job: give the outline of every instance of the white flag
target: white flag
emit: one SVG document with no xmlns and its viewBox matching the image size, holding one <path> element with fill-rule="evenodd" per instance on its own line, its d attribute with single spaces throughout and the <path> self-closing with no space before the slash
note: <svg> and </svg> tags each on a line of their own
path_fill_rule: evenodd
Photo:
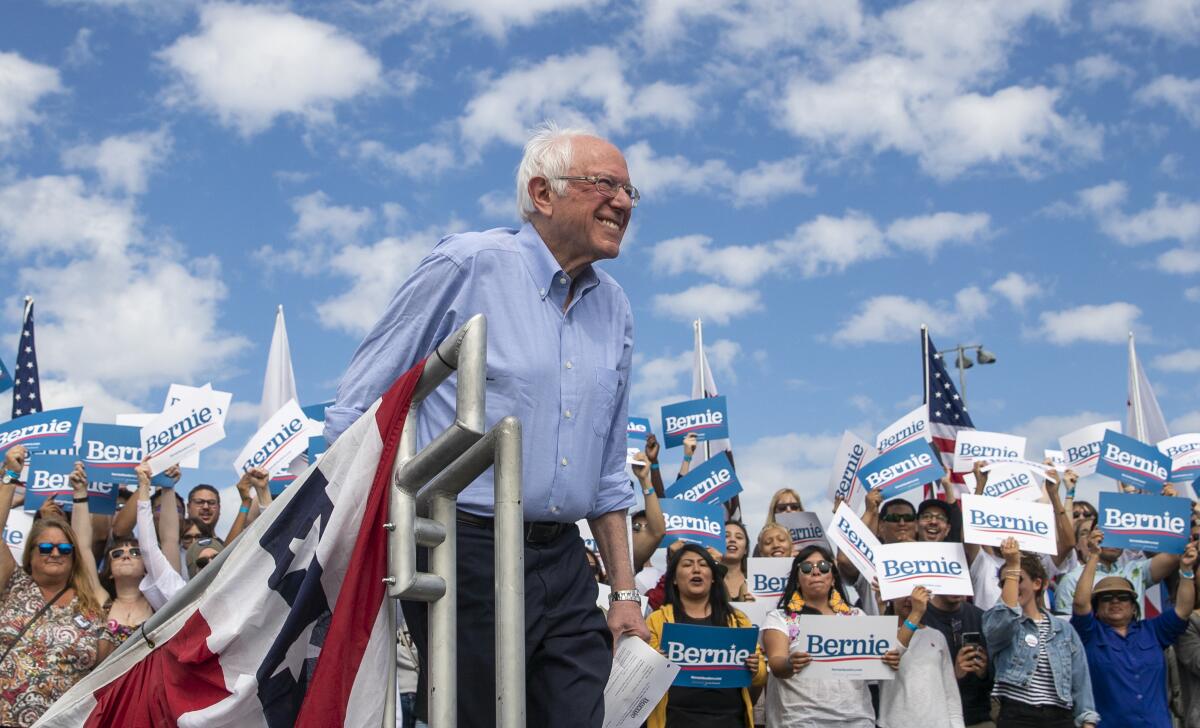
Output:
<svg viewBox="0 0 1200 728">
<path fill-rule="evenodd" d="M 712 370 L 708 363 L 703 345 L 702 324 L 700 320 L 695 320 L 693 324 L 694 330 L 694 351 L 692 389 L 691 395 L 693 399 L 697 399 L 717 396 L 719 392 L 712 377 Z M 707 441 L 700 444 L 693 457 L 692 468 L 694 469 L 710 455 L 733 449 L 729 439 Z"/>
<path fill-rule="evenodd" d="M 1133 333 L 1129 337 L 1129 375 L 1127 397 L 1127 419 L 1126 434 L 1145 443 L 1154 443 L 1166 439 L 1170 436 L 1162 413 L 1150 384 L 1139 362 L 1136 354 Z"/>
<path fill-rule="evenodd" d="M 262 425 L 291 400 L 300 400 L 297 394 L 282 304 L 277 311 L 264 379 L 258 424 Z"/>
</svg>

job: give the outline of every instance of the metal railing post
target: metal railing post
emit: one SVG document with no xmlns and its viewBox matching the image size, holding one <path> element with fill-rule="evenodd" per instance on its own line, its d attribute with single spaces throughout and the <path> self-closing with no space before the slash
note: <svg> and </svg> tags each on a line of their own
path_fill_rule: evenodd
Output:
<svg viewBox="0 0 1200 728">
<path fill-rule="evenodd" d="M 496 428 L 494 481 L 495 485 L 495 580 L 496 713 L 499 727 L 507 728 L 523 728 L 525 724 L 525 665 L 524 534 L 521 483 L 522 465 L 522 436 L 520 421 L 511 416 L 503 419 Z"/>
</svg>

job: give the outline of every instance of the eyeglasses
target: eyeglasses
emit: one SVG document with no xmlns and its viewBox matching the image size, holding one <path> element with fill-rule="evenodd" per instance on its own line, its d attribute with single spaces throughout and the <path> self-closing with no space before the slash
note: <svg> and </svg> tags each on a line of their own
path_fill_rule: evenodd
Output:
<svg viewBox="0 0 1200 728">
<path fill-rule="evenodd" d="M 219 501 L 215 499 L 192 499 L 188 503 L 201 507 L 215 507 L 219 505 Z"/>
<path fill-rule="evenodd" d="M 918 519 L 921 522 L 926 523 L 933 522 L 948 523 L 949 519 L 944 514 L 931 512 L 927 512 L 920 515 Z"/>
<path fill-rule="evenodd" d="M 833 566 L 831 562 L 825 560 L 821 560 L 817 562 L 804 561 L 799 564 L 800 571 L 804 574 L 811 574 L 815 567 L 822 574 L 829 574 Z"/>
<path fill-rule="evenodd" d="M 141 549 L 138 547 L 130 547 L 126 548 L 117 548 L 110 551 L 109 555 L 112 560 L 120 559 L 128 553 L 129 557 L 137 558 L 141 557 Z"/>
<path fill-rule="evenodd" d="M 74 548 L 72 543 L 56 543 L 42 542 L 37 544 L 38 552 L 42 555 L 50 555 L 56 548 L 59 555 L 66 556 L 72 555 Z"/>
<path fill-rule="evenodd" d="M 194 542 L 201 537 L 200 534 L 184 534 L 181 538 L 181 542 L 189 545 Z"/>
<path fill-rule="evenodd" d="M 917 520 L 917 516 L 912 513 L 889 513 L 881 516 L 882 521 L 890 523 L 912 523 Z"/>
<path fill-rule="evenodd" d="M 637 206 L 640 200 L 640 192 L 633 185 L 626 183 L 619 183 L 610 178 L 596 175 L 587 176 L 565 175 L 556 177 L 557 180 L 590 182 L 595 186 L 597 192 L 604 197 L 609 198 L 615 197 L 618 190 L 624 190 L 630 198 L 632 208 Z"/>
<path fill-rule="evenodd" d="M 777 503 L 774 510 L 775 513 L 790 512 L 798 512 L 802 511 L 802 506 L 798 503 L 789 503 Z"/>
<path fill-rule="evenodd" d="M 1135 600 L 1135 596 L 1126 592 L 1122 592 L 1120 593 L 1107 593 L 1099 595 L 1097 599 L 1099 603 L 1119 602 L 1120 603 L 1133 603 Z"/>
</svg>

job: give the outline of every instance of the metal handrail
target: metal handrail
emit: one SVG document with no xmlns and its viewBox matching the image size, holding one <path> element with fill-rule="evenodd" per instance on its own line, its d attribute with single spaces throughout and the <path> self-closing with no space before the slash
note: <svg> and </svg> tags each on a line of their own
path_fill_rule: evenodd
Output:
<svg viewBox="0 0 1200 728">
<path fill-rule="evenodd" d="M 487 326 L 485 317 L 479 313 L 439 345 L 419 380 L 398 448 L 389 495 L 388 550 L 388 597 L 429 602 L 428 655 L 421 656 L 429 668 L 429 725 L 433 728 L 455 728 L 457 719 L 456 660 L 457 656 L 456 519 L 458 494 L 494 464 L 497 725 L 503 728 L 525 728 L 525 703 L 523 516 L 521 501 L 521 425 L 515 417 L 505 417 L 486 434 L 482 432 L 485 418 Z M 457 373 L 455 421 L 417 453 L 416 410 L 420 403 L 453 373 Z M 383 726 L 395 726 L 395 644 L 393 639 Z M 429 548 L 429 572 L 417 571 L 417 547 Z M 388 617 L 394 636 L 396 623 L 395 604 L 389 604 Z"/>
</svg>

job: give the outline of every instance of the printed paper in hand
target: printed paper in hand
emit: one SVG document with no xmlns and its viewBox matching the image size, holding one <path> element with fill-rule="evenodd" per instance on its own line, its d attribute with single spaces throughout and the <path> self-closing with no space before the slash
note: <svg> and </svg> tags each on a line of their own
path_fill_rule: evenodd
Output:
<svg viewBox="0 0 1200 728">
<path fill-rule="evenodd" d="M 605 711 L 603 728 L 637 728 L 645 721 L 667 691 L 680 670 L 679 666 L 670 662 L 639 638 L 627 635 L 619 638 L 611 669 L 609 680 L 604 692 Z"/>
<path fill-rule="evenodd" d="M 747 616 L 752 624 L 761 627 L 767 613 L 777 608 L 786 585 L 792 561 L 791 557 L 750 557 L 747 561 L 747 587 L 754 596 L 754 602 L 738 602 L 733 605 Z"/>
<path fill-rule="evenodd" d="M 1172 459 L 1172 470 L 1169 480 L 1173 483 L 1190 483 L 1200 476 L 1200 433 L 1189 433 L 1178 435 L 1161 441 L 1155 446 L 1161 451 Z"/>
<path fill-rule="evenodd" d="M 307 450 L 309 422 L 295 399 L 291 399 L 265 423 L 259 429 L 246 444 L 233 463 L 235 471 L 239 477 L 252 468 L 257 467 L 266 470 L 273 476 L 279 475 L 286 471 L 293 460 Z"/>
<path fill-rule="evenodd" d="M 725 452 L 721 451 L 693 468 L 689 472 L 666 489 L 664 493 L 668 498 L 677 498 L 694 502 L 711 503 L 722 503 L 729 500 L 742 491 L 742 486 L 736 476 L 733 466 Z"/>
<path fill-rule="evenodd" d="M 144 455 L 150 458 L 149 463 L 152 473 L 158 473 L 224 438 L 223 419 L 219 415 L 210 390 L 200 389 L 193 393 L 186 394 L 175 404 L 143 426 L 141 432 L 141 444 Z"/>
<path fill-rule="evenodd" d="M 795 675 L 797 680 L 893 680 L 896 672 L 882 662 L 882 656 L 896 647 L 896 618 L 888 616 L 829 616 L 807 615 L 798 622 L 799 630 L 793 642 L 794 648 L 812 655 L 812 662 Z"/>
<path fill-rule="evenodd" d="M 964 429 L 958 431 L 954 452 L 953 471 L 959 473 L 971 471 L 976 460 L 993 461 L 1001 459 L 1024 459 L 1026 438 L 1007 434 Z"/>
<path fill-rule="evenodd" d="M 45 452 L 49 450 L 69 450 L 77 447 L 82 406 L 40 412 L 18 417 L 0 425 L 0 456 L 11 447 L 19 444 L 24 446 L 30 454 Z"/>
<path fill-rule="evenodd" d="M 876 449 L 853 433 L 846 431 L 843 436 L 831 470 L 829 482 L 829 492 L 831 500 L 835 500 L 839 497 L 857 512 L 861 510 L 866 492 L 857 477 L 858 472 L 862 465 L 874 459 L 877 455 Z"/>
<path fill-rule="evenodd" d="M 938 481 L 945 473 L 939 458 L 935 454 L 930 445 L 920 438 L 908 444 L 881 453 L 878 457 L 862 466 L 858 474 L 859 479 L 870 490 L 880 490 L 884 501 L 927 483 Z"/>
<path fill-rule="evenodd" d="M 814 545 L 830 548 L 824 529 L 817 514 L 812 512 L 787 512 L 778 515 L 775 520 L 789 531 L 793 545 L 793 551 Z"/>
<path fill-rule="evenodd" d="M 725 548 L 724 527 L 724 508 L 721 504 L 695 503 L 674 498 L 664 498 L 659 501 L 664 517 L 666 531 L 660 547 L 666 547 L 676 540 L 695 543 L 723 552 Z"/>
<path fill-rule="evenodd" d="M 834 546 L 853 563 L 869 582 L 876 577 L 875 562 L 881 543 L 849 506 L 843 503 L 835 513 L 829 529 L 829 537 Z"/>
<path fill-rule="evenodd" d="M 1058 440 L 1065 459 L 1065 467 L 1071 469 L 1081 477 L 1094 473 L 1100 450 L 1100 443 L 1103 439 L 1106 431 L 1121 432 L 1120 423 L 1115 421 L 1099 423 L 1085 427 L 1063 436 Z"/>
<path fill-rule="evenodd" d="M 9 513 L 7 521 L 3 527 L 3 540 L 12 553 L 16 561 L 19 565 L 23 557 L 24 546 L 33 522 L 33 514 L 18 510 L 14 510 Z"/>
<path fill-rule="evenodd" d="M 1167 553 L 1182 554 L 1190 538 L 1190 517 L 1192 505 L 1188 498 L 1102 492 L 1099 499 L 1098 512 L 1099 527 L 1104 533 L 1103 546 Z"/>
<path fill-rule="evenodd" d="M 667 449 L 682 445 L 685 437 L 689 434 L 695 434 L 699 441 L 726 439 L 729 435 L 729 429 L 725 397 L 719 396 L 686 401 L 666 406 L 661 409 L 664 438 L 664 445 Z"/>
<path fill-rule="evenodd" d="M 910 595 L 915 586 L 925 586 L 934 594 L 973 596 L 973 589 L 964 549 L 961 543 L 912 542 L 881 545 L 877 551 L 876 574 L 880 587 L 881 597 L 884 601 Z"/>
<path fill-rule="evenodd" d="M 1057 554 L 1057 536 L 1052 505 L 1026 501 L 1016 501 L 966 494 L 961 499 L 963 522 L 963 538 L 965 543 L 998 546 L 1007 538 L 1014 537 L 1022 550 L 1048 554 Z"/>
<path fill-rule="evenodd" d="M 1042 475 L 1024 465 L 1011 463 L 999 463 L 994 465 L 990 464 L 986 470 L 988 477 L 982 495 L 990 497 L 1016 501 L 1035 501 L 1040 499 L 1043 493 L 1042 486 Z"/>
<path fill-rule="evenodd" d="M 745 659 L 757 649 L 758 628 L 709 627 L 666 622 L 663 626 L 661 645 L 666 658 L 681 668 L 672 685 L 683 687 L 723 688 L 749 687 L 752 675 L 745 665 Z"/>
<path fill-rule="evenodd" d="M 1100 454 L 1096 464 L 1096 473 L 1153 493 L 1160 493 L 1171 472 L 1172 464 L 1171 459 L 1156 448 L 1152 446 L 1116 432 L 1108 431 L 1101 443 Z"/>
<path fill-rule="evenodd" d="M 928 425 L 928 411 L 926 405 L 922 405 L 890 425 L 878 434 L 875 449 L 881 454 L 898 447 L 923 439 L 930 443 L 932 439 Z"/>
<path fill-rule="evenodd" d="M 1044 458 L 1051 461 L 1051 467 L 1060 473 L 1064 472 L 1067 468 L 1065 457 L 1063 451 L 1046 449 L 1044 452 Z"/>
</svg>

